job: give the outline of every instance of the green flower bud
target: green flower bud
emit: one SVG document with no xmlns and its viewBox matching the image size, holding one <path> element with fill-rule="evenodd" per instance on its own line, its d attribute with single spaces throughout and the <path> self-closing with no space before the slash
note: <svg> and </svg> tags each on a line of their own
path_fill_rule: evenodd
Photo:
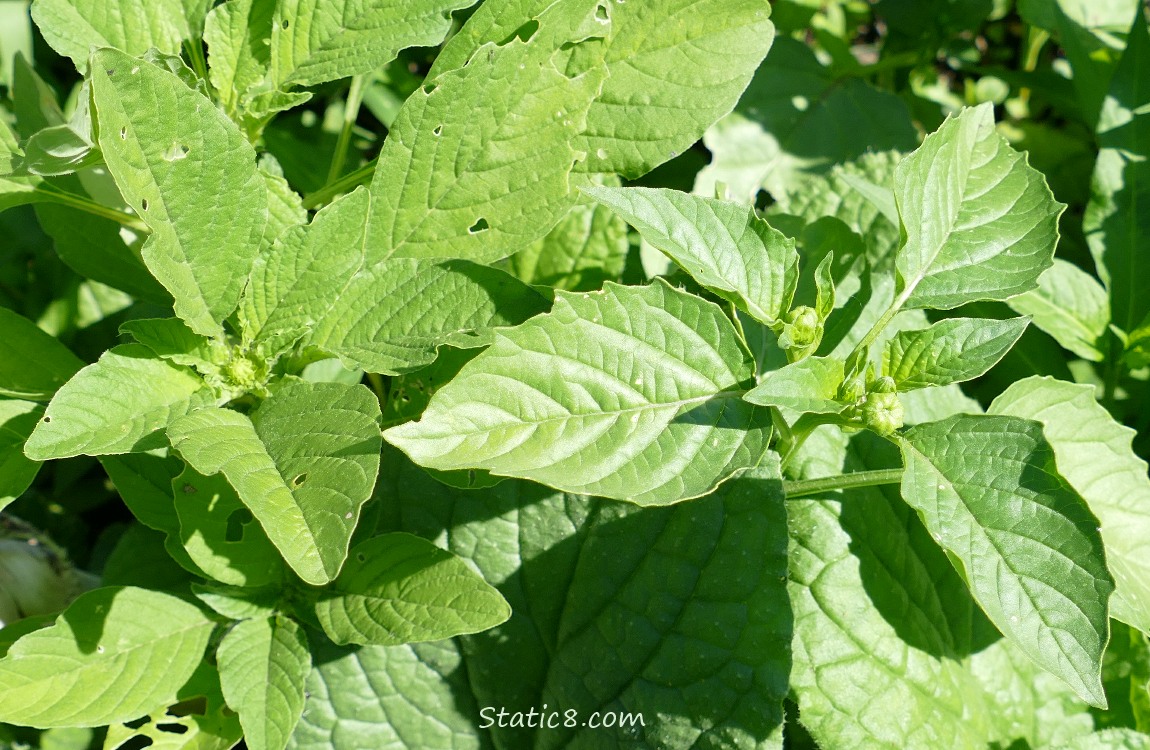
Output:
<svg viewBox="0 0 1150 750">
<path fill-rule="evenodd" d="M 885 436 L 892 434 L 904 425 L 904 410 L 897 394 L 892 392 L 872 392 L 867 394 L 865 402 L 861 406 L 861 416 L 866 427 L 880 435 Z"/>
<path fill-rule="evenodd" d="M 867 385 L 867 391 L 871 393 L 878 393 L 891 394 L 895 393 L 897 389 L 895 381 L 889 376 L 872 379 Z"/>
<path fill-rule="evenodd" d="M 783 329 L 778 341 L 780 347 L 787 352 L 788 358 L 792 362 L 803 358 L 813 353 L 821 342 L 823 334 L 823 326 L 816 310 L 808 306 L 799 306 L 789 311 L 784 321 Z"/>
</svg>

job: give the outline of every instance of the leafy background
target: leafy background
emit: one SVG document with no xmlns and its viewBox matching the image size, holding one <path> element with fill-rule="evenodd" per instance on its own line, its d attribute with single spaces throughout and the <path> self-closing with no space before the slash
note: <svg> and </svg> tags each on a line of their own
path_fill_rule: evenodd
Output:
<svg viewBox="0 0 1150 750">
<path fill-rule="evenodd" d="M 74 606 L 166 611 L 173 593 L 239 621 L 215 651 L 223 679 L 197 665 L 212 621 L 190 604 L 122 638 L 169 644 L 176 686 L 141 684 L 121 716 L 94 702 L 69 708 L 109 729 L 1 729 L 9 747 L 229 747 L 243 730 L 251 747 L 932 747 L 1135 748 L 1150 746 L 1150 650 L 1148 420 L 1146 241 L 1150 234 L 1150 39 L 1141 2 L 1068 0 L 776 1 L 757 0 L 614 2 L 615 31 L 605 54 L 555 53 L 549 35 L 569 34 L 594 3 L 374 3 L 357 30 L 333 21 L 349 2 L 230 0 L 205 21 L 210 1 L 0 2 L 0 81 L 7 92 L 0 129 L 0 395 L 0 505 L 45 532 L 76 565 L 136 598 L 89 594 Z M 732 464 L 765 447 L 766 435 L 664 421 L 687 400 L 755 380 L 755 366 L 782 358 L 763 324 L 783 317 L 792 295 L 818 307 L 814 270 L 831 249 L 836 300 L 818 355 L 845 355 L 893 297 L 899 225 L 877 186 L 891 186 L 900 159 L 963 107 L 984 104 L 995 115 L 963 126 L 984 145 L 1000 134 L 1040 172 L 1065 210 L 1033 217 L 1059 231 L 1055 265 L 1025 294 L 991 303 L 940 276 L 915 299 L 896 321 L 908 329 L 989 317 L 1006 338 L 973 380 L 904 396 L 907 425 L 950 419 L 946 433 L 913 427 L 907 440 L 920 447 L 963 435 L 963 413 L 1036 420 L 1065 480 L 1097 515 L 1116 591 L 1101 678 L 1108 709 L 1094 707 L 1001 634 L 943 548 L 939 520 L 892 484 L 788 499 L 771 461 L 712 490 L 729 465 L 694 462 L 595 481 L 613 455 L 606 443 L 496 485 L 409 422 L 452 406 L 440 388 L 492 343 L 468 376 L 505 377 L 497 356 L 546 356 L 575 321 L 628 321 L 669 310 L 708 334 L 680 345 L 679 365 L 707 374 L 698 394 L 646 392 L 595 429 L 616 430 L 637 409 L 654 453 L 720 437 Z M 290 575 L 356 594 L 354 559 L 439 555 L 418 537 L 454 554 L 461 582 L 478 573 L 510 603 L 510 619 L 492 630 L 438 641 L 471 623 L 409 643 L 338 598 L 317 604 L 315 623 L 232 587 L 258 587 Z M 302 341 L 338 357 L 294 363 L 306 380 L 274 395 L 277 412 L 248 415 L 211 406 L 204 383 L 241 390 L 254 371 L 227 369 L 205 342 L 238 304 L 227 326 L 279 356 Z M 658 221 L 686 215 L 712 239 L 735 218 L 753 224 L 768 262 L 803 262 L 797 289 L 773 289 L 750 268 L 716 273 L 706 253 L 687 257 Z M 818 429 L 786 469 L 790 481 L 899 466 L 898 449 L 872 435 Z M 647 727 L 622 731 L 479 726 L 483 706 L 543 707 L 643 712 Z M 50 397 L 84 365 L 100 360 L 107 381 L 81 375 L 73 402 L 52 402 L 51 418 L 82 421 L 94 402 L 123 432 L 29 437 Z M 318 473 L 312 498 L 283 483 L 303 450 L 338 477 L 361 476 L 319 528 L 306 511 L 332 504 Z M 378 424 L 433 445 L 430 474 L 378 439 Z M 732 323 L 694 292 L 714 300 L 769 300 L 740 322 L 754 352 L 741 353 Z M 55 625 L 13 645 L 21 626 L 0 629 L 4 649 L 101 638 Z M 256 692 L 225 677 L 271 664 L 307 679 Z M 344 413 L 330 442 L 277 425 L 300 424 L 317 403 Z M 199 108 L 170 85 L 164 66 L 202 92 L 205 69 L 219 107 Z M 220 441 L 262 451 L 263 475 L 230 466 Z M 550 308 L 514 334 L 436 339 L 437 332 L 516 325 Z M 455 181 L 408 166 L 435 164 L 443 153 L 469 166 Z M 285 506 L 295 499 L 306 514 L 272 534 L 258 526 Z M 34 724 L 45 703 L 11 695 L 13 724 Z M 739 401 L 721 427 L 748 427 L 763 409 Z M 90 95 L 103 105 L 96 134 L 80 79 L 90 66 Z M 484 152 L 480 143 L 530 144 L 529 179 L 519 150 Z M 244 31 L 259 22 L 272 30 L 267 48 L 248 44 Z M 670 366 L 636 347 L 633 372 Z M 501 52 L 464 63 L 484 40 L 507 41 Z M 215 500 L 211 514 L 180 497 L 184 487 Z M 657 508 L 609 500 L 643 480 L 639 501 Z M 241 292 L 248 270 L 277 295 Z M 199 696 L 196 710 L 138 713 Z M 362 300 L 379 296 L 390 306 L 364 320 Z M 122 414 L 104 395 L 132 383 Z M 451 298 L 453 319 L 420 329 Z M 914 351 L 913 334 L 898 334 L 893 352 Z M 84 694 L 84 685 L 55 684 L 57 695 Z M 165 455 L 161 426 L 184 460 Z M 149 86 L 122 83 L 139 66 Z M 678 204 L 667 187 L 700 196 Z M 165 326 L 173 309 L 189 326 Z M 583 387 L 607 388 L 599 371 Z"/>
</svg>

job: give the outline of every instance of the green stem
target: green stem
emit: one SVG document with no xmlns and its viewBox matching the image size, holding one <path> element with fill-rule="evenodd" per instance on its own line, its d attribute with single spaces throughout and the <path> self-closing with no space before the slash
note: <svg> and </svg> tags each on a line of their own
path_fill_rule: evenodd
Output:
<svg viewBox="0 0 1150 750">
<path fill-rule="evenodd" d="M 366 73 L 352 77 L 344 109 L 343 125 L 340 131 L 327 178 L 327 183 L 332 183 L 338 179 L 343 170 L 350 142 L 352 131 L 357 120 L 363 98 L 367 78 Z"/>
<path fill-rule="evenodd" d="M 307 209 L 313 209 L 329 202 L 334 198 L 356 187 L 369 181 L 374 173 L 377 161 L 372 161 L 313 192 L 303 198 L 303 206 Z"/>
<path fill-rule="evenodd" d="M 193 39 L 186 42 L 190 61 L 194 71 L 198 77 L 211 87 L 207 65 L 202 43 L 197 39 Z"/>
<path fill-rule="evenodd" d="M 906 290 L 892 301 L 891 305 L 875 323 L 863 338 L 854 348 L 846 359 L 848 363 L 854 361 L 856 357 L 872 344 L 901 309 L 913 290 L 911 285 Z"/>
<path fill-rule="evenodd" d="M 842 418 L 835 414 L 824 414 L 806 413 L 799 417 L 791 428 L 788 443 L 783 449 L 780 468 L 785 469 L 797 454 L 799 450 L 813 431 L 821 425 L 841 423 Z"/>
<path fill-rule="evenodd" d="M 805 480 L 783 481 L 783 487 L 787 499 L 795 499 L 840 490 L 900 483 L 902 479 L 903 468 L 855 472 L 834 476 Z"/>
<path fill-rule="evenodd" d="M 111 220 L 137 231 L 145 232 L 149 231 L 147 226 L 136 217 L 119 210 L 98 203 L 85 196 L 65 191 L 45 183 L 41 183 L 34 191 L 46 201 L 68 206 Z"/>
</svg>

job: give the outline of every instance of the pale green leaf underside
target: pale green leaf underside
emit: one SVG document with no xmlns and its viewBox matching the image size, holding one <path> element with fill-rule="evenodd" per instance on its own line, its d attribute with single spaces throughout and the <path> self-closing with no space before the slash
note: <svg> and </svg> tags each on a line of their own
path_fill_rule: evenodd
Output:
<svg viewBox="0 0 1150 750">
<path fill-rule="evenodd" d="M 99 143 L 110 171 L 127 202 L 153 231 L 142 251 L 145 264 L 175 298 L 175 311 L 193 331 L 205 335 L 222 334 L 221 321 L 236 308 L 250 266 L 259 250 L 268 220 L 268 188 L 256 167 L 254 150 L 237 126 L 205 96 L 189 88 L 172 73 L 118 51 L 107 49 L 95 52 L 92 79 L 93 98 L 99 118 Z"/>
<path fill-rule="evenodd" d="M 1031 317 L 1034 325 L 1054 338 L 1061 345 L 1079 356 L 1092 361 L 1101 361 L 1105 358 L 1103 337 L 1107 332 L 1110 320 L 1110 301 L 1105 289 L 1093 276 L 1067 261 L 1055 257 L 1054 264 L 1038 278 L 1038 288 L 1010 299 L 1008 303 L 1015 312 Z"/>
<path fill-rule="evenodd" d="M 320 585 L 334 579 L 344 561 L 361 506 L 369 498 L 379 464 L 379 401 L 363 386 L 300 382 L 280 386 L 251 416 L 220 408 L 203 409 L 176 421 L 169 427 L 169 439 L 185 460 L 206 476 L 222 471 L 292 569 L 307 582 Z"/>
<path fill-rule="evenodd" d="M 309 86 L 372 71 L 390 61 L 404 48 L 436 46 L 451 29 L 451 12 L 473 5 L 474 0 L 282 0 L 277 3 L 271 26 L 271 75 L 276 87 Z"/>
<path fill-rule="evenodd" d="M 366 250 L 369 263 L 389 257 L 460 258 L 486 263 L 507 256 L 544 235 L 575 202 L 568 176 L 579 155 L 571 144 L 585 126 L 586 111 L 605 77 L 602 65 L 570 77 L 558 67 L 560 54 L 542 44 L 538 35 L 525 43 L 516 38 L 501 47 L 490 45 L 481 49 L 466 67 L 440 75 L 433 85 L 418 89 L 407 99 L 384 143 L 370 189 Z"/>
<path fill-rule="evenodd" d="M 24 445 L 42 415 L 42 406 L 33 402 L 15 399 L 0 399 L 0 511 L 25 491 L 38 473 L 40 464 L 27 458 L 24 453 Z"/>
<path fill-rule="evenodd" d="M 659 282 L 645 287 L 607 286 L 603 292 L 592 294 L 559 293 L 553 312 L 496 333 L 496 341 L 434 395 L 421 420 L 389 429 L 386 437 L 420 464 L 440 470 L 483 468 L 495 474 L 532 479 L 563 490 L 631 500 L 644 505 L 669 503 L 705 494 L 732 473 L 759 463 L 771 432 L 766 414 L 742 400 L 743 390 L 754 374 L 753 361 L 719 307 Z"/>
<path fill-rule="evenodd" d="M 115 346 L 103 354 L 98 362 L 84 368 L 59 389 L 48 406 L 45 415 L 29 439 L 25 451 L 30 459 L 43 460 L 81 455 L 103 455 L 135 452 L 160 447 L 165 443 L 159 433 L 172 419 L 213 401 L 214 396 L 194 372 L 160 359 L 140 343 Z"/>
<path fill-rule="evenodd" d="M 152 47 L 169 54 L 179 54 L 182 40 L 192 35 L 181 0 L 36 0 L 32 6 L 32 16 L 45 39 L 56 52 L 73 60 L 79 70 L 86 71 L 92 47 L 113 47 L 138 56 Z"/>
<path fill-rule="evenodd" d="M 894 191 L 906 239 L 895 259 L 901 282 L 900 297 L 908 308 L 952 308 L 970 301 L 1005 299 L 1036 287 L 1038 276 L 1051 265 L 1057 237 L 1057 220 L 1064 206 L 1055 201 L 1042 175 L 1028 165 L 1024 156 L 1010 148 L 994 128 L 993 109 L 988 103 L 951 117 L 895 170 Z"/>
<path fill-rule="evenodd" d="M 1084 701 L 1102 707 L 1106 705 L 1100 678 L 1102 652 L 1108 639 L 1108 601 L 1114 585 L 1106 566 L 1097 522 L 1079 496 L 1056 471 L 1054 453 L 1037 422 L 1005 416 L 962 415 L 910 428 L 900 441 L 906 468 L 902 484 L 903 499 L 922 514 L 924 523 L 937 542 L 962 562 L 973 595 L 998 629 L 1034 661 L 1068 683 Z"/>
<path fill-rule="evenodd" d="M 983 375 L 1008 352 L 1025 330 L 1029 320 L 1025 318 L 998 320 L 975 318 L 950 318 L 938 322 L 926 329 L 901 331 L 888 341 L 884 351 L 883 374 L 894 379 L 899 391 L 963 382 Z"/>
<path fill-rule="evenodd" d="M 759 321 L 770 325 L 782 318 L 790 306 L 798 280 L 798 257 L 794 241 L 771 227 L 757 215 L 753 208 L 734 203 L 691 195 L 667 189 L 594 187 L 584 189 L 592 198 L 614 210 L 639 231 L 645 240 L 683 267 L 698 283 L 739 306 Z"/>
<path fill-rule="evenodd" d="M 1108 567 L 1115 580 L 1116 588 L 1111 604 L 1111 615 L 1145 632 L 1150 632 L 1150 483 L 1145 462 L 1131 448 L 1134 431 L 1117 423 L 1095 399 L 1092 387 L 1045 378 L 1032 377 L 1013 384 L 992 403 L 990 412 L 1037 420 L 1043 424 L 1043 432 L 1054 449 L 1059 471 L 1083 497 L 1100 520 Z"/>
<path fill-rule="evenodd" d="M 32 400 L 49 400 L 56 390 L 83 366 L 83 362 L 56 339 L 36 326 L 32 321 L 6 308 L 0 308 L 0 396 Z"/>
<path fill-rule="evenodd" d="M 335 583 L 334 590 L 316 603 L 315 612 L 324 630 L 336 644 L 391 645 L 434 640 L 482 631 L 505 622 L 512 612 L 502 596 L 456 556 L 419 537 L 403 533 L 391 533 L 376 537 L 355 546 L 349 561 Z"/>
<path fill-rule="evenodd" d="M 0 662 L 0 721 L 34 727 L 98 726 L 134 719 L 170 702 L 199 664 L 214 624 L 197 608 L 171 595 L 130 587 L 97 589 L 78 598 L 51 627 L 28 634 L 15 643 Z"/>
<path fill-rule="evenodd" d="M 844 364 L 842 360 L 834 357 L 809 357 L 764 374 L 759 384 L 744 396 L 748 402 L 765 406 L 778 406 L 805 412 L 820 413 L 839 413 L 846 407 L 836 400 L 837 392 L 844 379 Z"/>
<path fill-rule="evenodd" d="M 304 702 L 304 682 L 311 667 L 311 656 L 303 629 L 288 617 L 274 617 L 244 620 L 233 627 L 220 643 L 217 654 L 222 692 L 229 707 L 238 712 L 246 745 L 253 750 L 283 750 L 302 713 Z"/>
</svg>

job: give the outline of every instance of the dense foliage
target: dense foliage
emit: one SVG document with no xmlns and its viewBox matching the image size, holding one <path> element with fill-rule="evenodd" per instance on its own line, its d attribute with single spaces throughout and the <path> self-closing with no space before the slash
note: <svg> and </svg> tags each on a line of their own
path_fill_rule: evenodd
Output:
<svg viewBox="0 0 1150 750">
<path fill-rule="evenodd" d="M 10 0 L 0 11 L 0 469 L 0 748 L 378 749 L 383 748 L 1150 748 L 1150 293 L 1150 10 L 1134 0 L 196 0 Z"/>
</svg>

